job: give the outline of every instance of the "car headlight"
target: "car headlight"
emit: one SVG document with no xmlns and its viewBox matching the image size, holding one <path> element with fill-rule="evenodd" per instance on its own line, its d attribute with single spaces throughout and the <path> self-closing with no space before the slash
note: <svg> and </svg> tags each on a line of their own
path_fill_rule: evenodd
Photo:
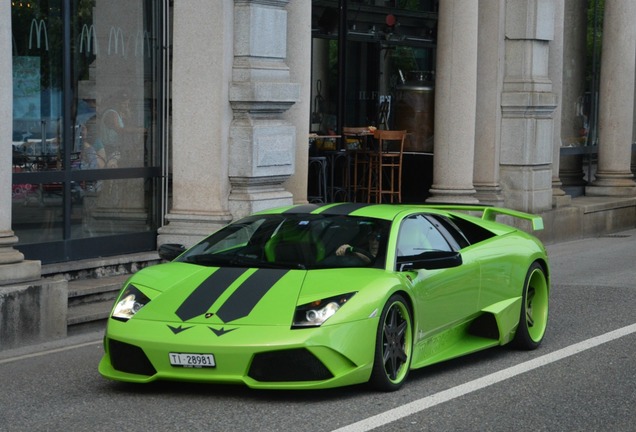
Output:
<svg viewBox="0 0 636 432">
<path fill-rule="evenodd" d="M 121 295 L 112 312 L 112 318 L 122 321 L 126 321 L 130 319 L 145 305 L 151 300 L 133 285 L 129 285 Z"/>
<path fill-rule="evenodd" d="M 316 327 L 320 326 L 328 319 L 336 313 L 355 293 L 354 292 L 328 298 L 297 306 L 294 317 L 293 324 L 293 328 L 306 327 Z"/>
</svg>

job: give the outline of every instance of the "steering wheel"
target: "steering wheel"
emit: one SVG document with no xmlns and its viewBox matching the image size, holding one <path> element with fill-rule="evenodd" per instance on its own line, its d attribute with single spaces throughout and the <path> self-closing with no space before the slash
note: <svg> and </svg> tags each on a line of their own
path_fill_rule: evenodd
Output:
<svg viewBox="0 0 636 432">
<path fill-rule="evenodd" d="M 356 247 L 352 247 L 346 251 L 347 256 L 352 256 L 362 260 L 358 255 L 359 254 L 364 256 L 368 259 L 369 263 L 373 261 L 375 257 L 368 251 L 364 249 Z"/>
</svg>

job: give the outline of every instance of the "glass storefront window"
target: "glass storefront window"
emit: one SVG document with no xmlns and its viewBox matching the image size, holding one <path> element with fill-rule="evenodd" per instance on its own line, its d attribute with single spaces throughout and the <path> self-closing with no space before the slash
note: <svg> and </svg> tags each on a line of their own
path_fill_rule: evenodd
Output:
<svg viewBox="0 0 636 432">
<path fill-rule="evenodd" d="M 12 2 L 12 24 L 14 40 L 13 71 L 13 150 L 14 160 L 18 159 L 20 169 L 43 171 L 62 169 L 60 155 L 62 139 L 61 121 L 63 113 L 62 96 L 62 35 L 60 31 L 62 22 L 61 1 L 44 2 Z"/>
<path fill-rule="evenodd" d="M 84 0 L 76 3 L 77 15 L 72 27 L 72 37 L 75 42 L 73 68 L 73 84 L 76 89 L 73 104 L 74 137 L 73 141 L 75 158 L 79 163 L 73 164 L 74 169 L 124 168 L 151 166 L 156 163 L 149 140 L 153 139 L 153 124 L 156 120 L 155 99 L 153 89 L 157 84 L 152 80 L 156 37 L 146 23 L 150 1 L 106 1 Z"/>
<path fill-rule="evenodd" d="M 154 233 L 158 224 L 158 208 L 160 165 L 158 110 L 161 98 L 160 89 L 161 12 L 168 2 L 161 0 L 33 0 L 12 3 L 14 108 L 13 113 L 13 229 L 19 239 L 18 247 L 28 258 L 43 259 L 50 250 L 59 248 L 58 260 L 78 258 L 73 251 L 74 240 L 82 239 L 82 254 L 87 251 L 85 240 L 93 240 L 95 255 L 117 252 L 121 241 L 117 236 L 135 234 L 148 235 L 139 248 L 147 250 L 154 248 Z M 134 252 L 135 245 L 130 245 L 119 253 Z"/>
<path fill-rule="evenodd" d="M 437 2 L 426 0 L 409 0 L 392 3 L 382 1 L 348 2 L 345 20 L 340 14 L 340 1 L 313 0 L 312 45 L 312 111 L 310 131 L 323 134 L 336 133 L 344 127 L 374 126 L 385 129 L 403 127 L 396 117 L 396 108 L 404 86 L 414 85 L 432 87 L 434 79 L 436 48 Z"/>
<path fill-rule="evenodd" d="M 29 183 L 19 184 L 13 184 L 12 191 L 14 230 L 22 234 L 21 241 L 27 243 L 58 241 L 62 240 L 63 221 L 62 216 L 62 199 L 63 185 L 57 182 L 36 184 Z M 35 226 L 39 228 L 35 230 L 29 228 Z"/>
</svg>

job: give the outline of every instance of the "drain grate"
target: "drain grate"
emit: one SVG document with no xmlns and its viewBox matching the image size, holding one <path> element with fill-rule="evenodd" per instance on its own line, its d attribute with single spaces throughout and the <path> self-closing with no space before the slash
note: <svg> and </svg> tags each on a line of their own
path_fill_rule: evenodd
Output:
<svg viewBox="0 0 636 432">
<path fill-rule="evenodd" d="M 604 238 L 628 238 L 632 236 L 628 234 L 627 234 L 609 234 L 601 236 Z"/>
</svg>

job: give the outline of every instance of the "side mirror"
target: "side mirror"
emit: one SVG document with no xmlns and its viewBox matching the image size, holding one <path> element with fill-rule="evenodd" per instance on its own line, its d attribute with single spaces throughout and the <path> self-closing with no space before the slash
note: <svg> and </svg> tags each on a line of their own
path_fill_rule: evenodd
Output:
<svg viewBox="0 0 636 432">
<path fill-rule="evenodd" d="M 184 245 L 167 243 L 160 246 L 158 250 L 159 257 L 167 261 L 172 261 L 184 252 L 186 249 Z"/>
<path fill-rule="evenodd" d="M 432 251 L 430 252 L 424 252 L 418 255 L 399 257 L 397 261 L 399 271 L 409 271 L 421 269 L 432 270 L 456 267 L 461 265 L 463 261 L 460 252 L 452 252 Z"/>
</svg>

